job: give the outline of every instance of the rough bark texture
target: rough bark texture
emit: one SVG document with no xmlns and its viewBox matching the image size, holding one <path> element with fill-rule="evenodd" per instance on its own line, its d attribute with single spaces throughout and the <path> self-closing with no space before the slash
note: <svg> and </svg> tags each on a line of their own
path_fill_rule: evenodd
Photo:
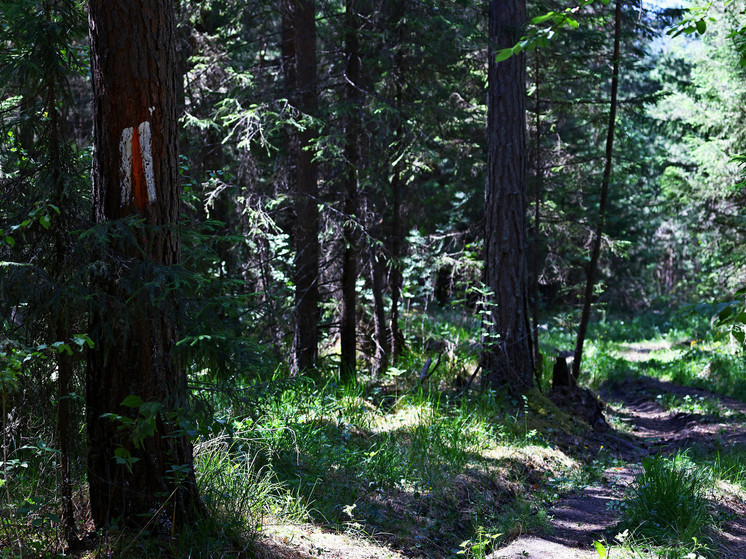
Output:
<svg viewBox="0 0 746 559">
<path fill-rule="evenodd" d="M 94 110 L 93 199 L 95 222 L 100 223 L 136 216 L 143 221 L 130 242 L 112 236 L 108 241 L 108 269 L 98 277 L 99 297 L 91 318 L 91 332 L 96 345 L 89 353 L 86 400 L 89 444 L 88 469 L 92 518 L 98 528 L 110 526 L 115 520 L 126 524 L 143 524 L 166 501 L 161 520 L 150 525 L 157 531 L 167 519 L 190 520 L 199 514 L 200 506 L 192 466 L 192 448 L 173 418 L 186 406 L 186 373 L 172 355 L 177 338 L 173 320 L 177 302 L 163 291 L 169 267 L 180 263 L 179 237 L 175 229 L 179 213 L 179 200 L 176 109 L 175 32 L 172 3 L 167 0 L 129 0 L 125 2 L 90 0 L 89 12 Z M 139 409 L 120 405 L 131 394 L 163 406 L 151 419 L 156 431 L 135 445 L 130 428 L 120 429 L 123 422 L 107 413 L 144 421 Z M 123 280 L 135 268 L 145 275 L 137 280 L 139 285 L 156 284 L 145 287 L 163 301 L 155 304 L 150 296 L 132 297 Z M 122 460 L 122 448 L 137 460 L 127 466 L 115 461 L 115 451 Z"/>
<path fill-rule="evenodd" d="M 294 193 L 295 223 L 293 238 L 296 251 L 294 280 L 295 294 L 294 331 L 291 368 L 295 375 L 314 369 L 318 355 L 319 290 L 318 286 L 319 270 L 319 246 L 318 233 L 319 227 L 317 169 L 313 159 L 314 154 L 311 148 L 317 133 L 313 125 L 292 134 L 290 155 L 295 159 Z M 286 83 L 291 101 L 300 112 L 314 116 L 317 111 L 315 3 L 311 0 L 283 0 L 283 60 Z"/>
<path fill-rule="evenodd" d="M 340 365 L 340 377 L 345 381 L 356 378 L 356 354 L 357 342 L 356 289 L 359 233 L 356 222 L 358 211 L 358 169 L 360 162 L 359 144 L 360 138 L 360 121 L 359 112 L 362 96 L 359 88 L 360 60 L 358 40 L 358 19 L 355 12 L 355 0 L 346 0 L 345 11 L 345 44 L 346 72 L 345 98 L 348 105 L 348 112 L 345 133 L 345 156 L 347 167 L 343 191 L 345 222 L 343 232 L 344 248 L 342 278 L 342 307 L 340 331 L 341 358 Z"/>
<path fill-rule="evenodd" d="M 602 235 L 605 227 L 608 197 L 613 159 L 613 148 L 618 89 L 620 61 L 621 13 L 621 0 L 617 0 L 615 11 L 615 25 L 609 119 L 606 142 L 605 163 L 600 195 L 598 219 L 592 245 L 590 259 L 586 272 L 586 285 L 584 295 L 584 301 L 576 343 L 575 354 L 572 367 L 572 374 L 575 380 L 579 380 L 583 348 L 590 316 L 593 294 L 601 248 Z"/>
<path fill-rule="evenodd" d="M 524 55 L 513 56 L 502 62 L 495 63 L 495 52 L 513 46 L 520 37 L 525 20 L 525 0 L 501 0 L 490 2 L 489 21 L 490 47 L 489 51 L 488 150 L 488 181 L 485 198 L 486 228 L 485 270 L 487 283 L 493 292 L 490 329 L 485 344 L 484 368 L 485 381 L 495 387 L 507 386 L 514 391 L 524 391 L 531 387 L 534 368 L 529 320 L 526 223 L 526 149 L 525 90 L 526 72 Z"/>
</svg>

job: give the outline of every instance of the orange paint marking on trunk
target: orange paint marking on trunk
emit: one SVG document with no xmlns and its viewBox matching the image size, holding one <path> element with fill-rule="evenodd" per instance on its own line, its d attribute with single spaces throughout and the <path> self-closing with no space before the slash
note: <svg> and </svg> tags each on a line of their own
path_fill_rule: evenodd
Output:
<svg viewBox="0 0 746 559">
<path fill-rule="evenodd" d="M 132 149 L 132 172 L 133 190 L 134 204 L 143 211 L 148 204 L 148 197 L 145 174 L 140 145 L 139 130 L 135 126 L 133 130 Z"/>
</svg>

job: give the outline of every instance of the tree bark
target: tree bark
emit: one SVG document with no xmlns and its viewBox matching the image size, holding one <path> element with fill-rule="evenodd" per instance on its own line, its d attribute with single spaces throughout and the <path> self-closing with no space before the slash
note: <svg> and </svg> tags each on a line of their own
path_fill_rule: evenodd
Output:
<svg viewBox="0 0 746 559">
<path fill-rule="evenodd" d="M 362 98 L 359 86 L 360 74 L 360 57 L 358 41 L 358 20 L 355 10 L 355 0 L 346 0 L 345 9 L 345 47 L 346 71 L 345 98 L 348 110 L 345 134 L 345 162 L 347 166 L 344 182 L 344 219 L 343 236 L 344 246 L 342 280 L 342 307 L 340 333 L 341 356 L 340 365 L 340 378 L 344 381 L 355 380 L 356 374 L 357 322 L 356 307 L 357 303 L 356 290 L 359 234 L 356 221 L 358 212 L 358 170 L 360 162 L 360 120 L 359 111 Z"/>
<path fill-rule="evenodd" d="M 540 82 L 540 54 L 537 48 L 535 55 L 535 93 L 536 97 L 535 110 L 535 178 L 534 201 L 534 215 L 532 231 L 532 253 L 531 257 L 532 267 L 531 287 L 532 319 L 532 325 L 535 375 L 538 386 L 541 386 L 542 365 L 543 359 L 539 344 L 539 302 L 540 298 L 539 279 L 542 265 L 540 235 L 541 231 L 541 208 L 543 192 L 543 167 L 541 153 L 541 115 Z"/>
<path fill-rule="evenodd" d="M 94 110 L 93 205 L 96 223 L 120 220 L 132 227 L 129 235 L 109 236 L 107 269 L 97 277 L 99 296 L 91 314 L 91 334 L 96 345 L 88 355 L 86 402 L 89 445 L 88 472 L 92 516 L 97 529 L 115 524 L 145 524 L 162 505 L 162 520 L 151 525 L 156 530 L 169 519 L 180 523 L 197 519 L 202 512 L 193 470 L 192 448 L 177 421 L 187 405 L 187 374 L 174 355 L 177 334 L 174 322 L 178 302 L 166 287 L 170 268 L 180 263 L 179 235 L 176 227 L 179 214 L 179 198 L 176 107 L 175 30 L 172 2 L 165 0 L 131 0 L 113 3 L 102 0 L 89 0 L 89 12 Z M 140 297 L 128 291 L 127 280 L 135 270 L 141 274 L 135 285 L 145 293 Z M 136 404 L 122 405 L 132 395 L 149 404 L 150 411 Z M 146 428 L 142 437 L 133 428 L 120 428 L 131 422 Z M 136 228 L 128 220 L 134 217 L 142 221 Z"/>
<path fill-rule="evenodd" d="M 485 381 L 493 387 L 508 386 L 512 391 L 521 392 L 531 388 L 534 368 L 529 320 L 526 223 L 526 123 L 525 119 L 526 71 L 525 54 L 519 54 L 499 63 L 494 59 L 498 50 L 511 47 L 519 40 L 526 16 L 525 0 L 494 0 L 490 3 L 489 22 L 490 41 L 488 74 L 489 88 L 488 113 L 488 180 L 485 199 L 486 225 L 485 265 L 487 285 L 492 290 L 491 322 L 485 343 L 484 368 Z"/>
<path fill-rule="evenodd" d="M 599 204 L 599 214 L 596 228 L 593 239 L 590 261 L 586 270 L 586 283 L 583 306 L 572 367 L 572 375 L 576 382 L 579 378 L 584 342 L 590 317 L 593 294 L 601 248 L 602 236 L 606 219 L 608 195 L 613 159 L 613 149 L 615 122 L 617 105 L 620 59 L 621 17 L 621 0 L 616 0 L 615 17 L 613 59 L 609 119 L 606 143 L 605 162 Z"/>
<path fill-rule="evenodd" d="M 295 160 L 294 193 L 295 224 L 293 238 L 296 251 L 294 276 L 295 294 L 294 329 L 291 368 L 293 374 L 300 374 L 314 370 L 318 357 L 319 287 L 319 246 L 318 233 L 319 227 L 317 169 L 312 149 L 317 133 L 314 126 L 308 126 L 292 135 L 291 141 L 294 145 L 290 151 Z M 305 115 L 313 116 L 317 113 L 315 3 L 311 0 L 283 0 L 283 59 L 286 83 L 291 101 L 298 110 Z"/>
<path fill-rule="evenodd" d="M 387 343 L 388 339 L 383 298 L 383 284 L 384 280 L 383 265 L 382 261 L 383 257 L 375 246 L 370 246 L 369 253 L 372 295 L 374 300 L 374 339 L 375 349 L 373 371 L 373 375 L 377 378 L 385 372 L 388 367 L 389 359 L 389 347 Z"/>
</svg>

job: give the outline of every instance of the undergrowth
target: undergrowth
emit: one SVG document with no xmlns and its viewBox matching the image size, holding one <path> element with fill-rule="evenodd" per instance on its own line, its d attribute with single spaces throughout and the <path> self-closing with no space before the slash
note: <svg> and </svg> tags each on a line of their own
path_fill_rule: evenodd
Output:
<svg viewBox="0 0 746 559">
<path fill-rule="evenodd" d="M 311 524 L 357 536 L 381 539 L 395 548 L 414 550 L 431 557 L 483 557 L 500 545 L 524 533 L 543 533 L 549 528 L 548 508 L 565 494 L 603 481 L 606 468 L 620 463 L 605 450 L 592 453 L 580 447 L 559 451 L 557 440 L 574 436 L 575 422 L 536 390 L 524 398 L 479 388 L 477 379 L 467 384 L 477 365 L 476 324 L 453 320 L 447 311 L 425 316 L 410 313 L 408 348 L 398 365 L 376 380 L 362 373 L 358 382 L 345 385 L 277 375 L 254 379 L 222 391 L 210 387 L 196 394 L 199 434 L 194 443 L 196 476 L 208 515 L 202 526 L 185 528 L 173 538 L 159 539 L 155 533 L 127 534 L 110 531 L 97 545 L 102 554 L 138 556 L 249 556 L 258 536 L 289 524 Z M 648 458 L 636 485 L 622 506 L 628 546 L 653 545 L 671 559 L 682 550 L 706 555 L 712 548 L 712 528 L 716 520 L 708 501 L 714 480 L 726 480 L 746 488 L 746 457 L 741 450 L 719 448 L 716 453 Z M 581 382 L 595 386 L 640 375 L 742 395 L 743 360 L 702 332 L 689 332 L 658 317 L 649 324 L 640 318 L 624 324 L 609 321 L 591 328 Z M 1 557 L 17 557 L 21 538 L 26 550 L 59 549 L 55 496 L 43 490 L 53 472 L 54 449 L 37 445 L 10 451 L 7 478 L 3 473 L 3 524 L 0 539 L 10 545 Z M 571 347 L 572 333 L 551 323 L 542 333 L 543 389 L 549 388 L 554 355 Z M 661 395 L 659 402 L 670 410 L 712 415 L 723 414 L 715 399 Z M 428 356 L 439 367 L 423 381 L 418 377 Z M 636 361 L 626 360 L 631 347 L 645 358 Z"/>
<path fill-rule="evenodd" d="M 698 467 L 690 458 L 687 452 L 681 452 L 669 457 L 655 455 L 645 458 L 642 463 L 643 470 L 637 477 L 621 505 L 622 521 L 617 529 L 627 533 L 633 542 L 656 546 L 660 550 L 659 555 L 670 559 L 686 557 L 692 554 L 713 557 L 712 534 L 714 526 L 714 514 L 709 498 L 713 488 L 713 478 L 710 469 Z"/>
</svg>

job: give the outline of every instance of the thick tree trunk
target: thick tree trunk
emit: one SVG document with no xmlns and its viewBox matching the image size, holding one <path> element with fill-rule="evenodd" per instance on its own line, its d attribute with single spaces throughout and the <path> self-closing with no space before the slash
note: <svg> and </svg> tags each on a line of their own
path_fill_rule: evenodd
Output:
<svg viewBox="0 0 746 559">
<path fill-rule="evenodd" d="M 294 280 L 295 292 L 294 332 L 291 369 L 294 374 L 312 371 L 315 367 L 318 356 L 319 288 L 319 246 L 318 233 L 319 225 L 317 171 L 312 146 L 317 134 L 313 125 L 292 135 L 291 141 L 294 145 L 290 152 L 295 161 L 294 192 L 295 225 L 293 233 L 293 240 L 296 251 Z M 291 100 L 297 109 L 307 115 L 315 116 L 317 109 L 315 3 L 311 0 L 283 0 L 283 57 L 286 83 Z"/>
<path fill-rule="evenodd" d="M 606 143 L 605 164 L 601 188 L 598 219 L 592 245 L 590 259 L 586 272 L 587 279 L 584 296 L 584 301 L 577 338 L 574 358 L 572 366 L 572 375 L 576 382 L 579 378 L 584 342 L 590 317 L 593 294 L 601 248 L 602 236 L 605 225 L 609 187 L 613 160 L 613 148 L 618 89 L 620 61 L 621 13 L 621 0 L 616 1 L 615 18 L 614 41 L 609 120 Z"/>
<path fill-rule="evenodd" d="M 167 0 L 131 0 L 113 3 L 101 0 L 90 0 L 89 11 L 94 108 L 93 202 L 96 223 L 136 216 L 144 223 L 133 230 L 131 241 L 112 235 L 108 248 L 111 258 L 99 282 L 100 294 L 91 315 L 91 333 L 96 345 L 89 353 L 86 399 L 89 444 L 88 469 L 92 518 L 99 529 L 115 523 L 143 524 L 163 505 L 162 518 L 151 525 L 155 531 L 174 518 L 179 523 L 196 518 L 201 512 L 192 465 L 192 448 L 176 421 L 186 407 L 187 381 L 185 371 L 173 355 L 177 335 L 173 320 L 178 302 L 164 288 L 169 276 L 168 267 L 179 265 L 180 253 L 178 232 L 179 200 L 176 105 L 175 30 L 172 3 Z M 138 268 L 142 274 L 136 281 L 147 293 L 140 298 L 127 291 L 127 277 Z M 133 421 L 140 429 L 120 428 Z M 140 408 L 133 396 L 148 405 Z"/>
<path fill-rule="evenodd" d="M 490 328 L 485 344 L 486 353 L 483 360 L 486 382 L 495 387 L 507 386 L 514 391 L 524 391 L 531 387 L 534 368 L 529 320 L 526 223 L 526 143 L 525 101 L 526 85 L 525 56 L 521 54 L 497 63 L 494 55 L 499 49 L 512 47 L 520 37 L 525 20 L 525 0 L 494 0 L 490 3 L 489 22 L 490 43 L 488 76 L 489 86 L 488 117 L 488 181 L 485 200 L 486 224 L 485 264 L 487 284 L 493 293 Z"/>
<path fill-rule="evenodd" d="M 360 58 L 358 40 L 358 19 L 355 12 L 355 0 L 346 0 L 345 23 L 346 27 L 345 38 L 346 79 L 345 92 L 348 113 L 345 134 L 345 156 L 347 168 L 344 183 L 344 216 L 345 222 L 343 230 L 344 249 L 342 279 L 342 307 L 340 333 L 341 356 L 340 369 L 340 378 L 345 381 L 354 380 L 356 375 L 357 322 L 356 307 L 357 303 L 356 290 L 359 234 L 356 221 L 358 212 L 358 170 L 360 162 L 360 123 L 359 110 L 362 99 L 359 87 L 360 71 Z"/>
</svg>

